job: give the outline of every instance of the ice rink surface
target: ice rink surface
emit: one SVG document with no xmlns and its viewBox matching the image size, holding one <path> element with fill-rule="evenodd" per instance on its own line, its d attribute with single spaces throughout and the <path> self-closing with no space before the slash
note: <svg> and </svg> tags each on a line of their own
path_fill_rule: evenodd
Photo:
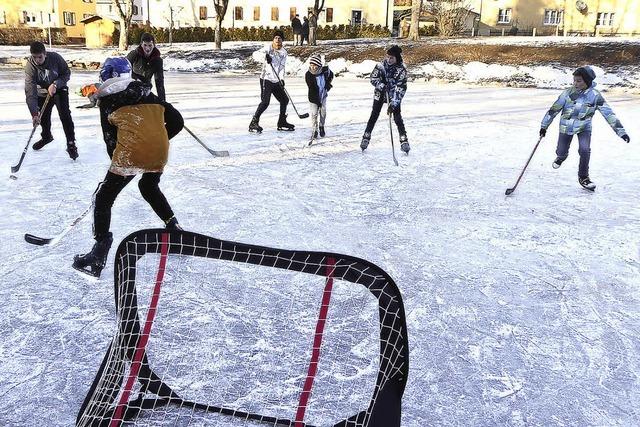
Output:
<svg viewBox="0 0 640 427">
<path fill-rule="evenodd" d="M 214 150 L 229 150 L 229 158 L 213 158 L 184 131 L 172 141 L 169 162 L 160 184 L 184 228 L 222 239 L 282 248 L 344 253 L 371 261 L 389 273 L 403 293 L 409 333 L 410 373 L 403 403 L 403 426 L 537 425 L 552 426 L 631 426 L 640 424 L 640 123 L 640 96 L 603 93 L 632 138 L 630 145 L 618 138 L 598 114 L 594 120 L 590 178 L 599 186 L 594 194 L 581 189 L 577 181 L 577 141 L 572 144 L 569 159 L 557 170 L 552 169 L 558 125 L 557 118 L 540 146 L 515 194 L 505 198 L 505 188 L 512 186 L 537 140 L 540 119 L 561 91 L 556 90 L 471 87 L 410 82 L 402 108 L 412 150 L 408 157 L 399 152 L 396 126 L 393 127 L 399 166 L 392 163 L 388 118 L 382 113 L 365 154 L 358 145 L 372 106 L 372 86 L 365 80 L 337 78 L 328 99 L 327 138 L 308 148 L 309 120 L 299 120 L 289 106 L 289 121 L 297 125 L 296 132 L 276 132 L 277 104 L 275 100 L 262 118 L 263 134 L 248 134 L 247 127 L 258 102 L 259 86 L 256 76 L 224 77 L 207 74 L 168 73 L 165 78 L 167 97 L 184 116 L 186 125 Z M 39 152 L 29 151 L 16 181 L 9 179 L 10 166 L 16 163 L 32 128 L 24 99 L 22 71 L 0 71 L 0 172 L 0 246 L 0 426 L 71 425 L 114 331 L 113 250 L 101 279 L 95 283 L 78 276 L 71 267 L 73 255 L 91 249 L 91 217 L 87 217 L 55 247 L 35 247 L 24 242 L 23 233 L 52 237 L 86 209 L 109 164 L 99 126 L 98 109 L 74 109 L 87 100 L 70 95 L 80 158 L 72 163 L 64 150 L 64 135 L 56 111 L 52 118 L 55 141 Z M 135 230 L 163 225 L 139 194 L 135 181 L 123 191 L 113 207 L 112 229 L 115 243 Z M 304 80 L 291 77 L 286 83 L 300 113 L 308 111 Z M 95 73 L 72 73 L 71 89 L 95 79 Z"/>
</svg>

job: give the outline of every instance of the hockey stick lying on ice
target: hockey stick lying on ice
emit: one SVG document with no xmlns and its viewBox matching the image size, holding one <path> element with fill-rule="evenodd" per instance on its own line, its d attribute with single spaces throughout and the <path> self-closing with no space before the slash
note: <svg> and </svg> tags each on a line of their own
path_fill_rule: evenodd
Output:
<svg viewBox="0 0 640 427">
<path fill-rule="evenodd" d="M 62 231 L 55 236 L 51 238 L 46 238 L 35 236 L 31 234 L 25 234 L 24 238 L 28 243 L 40 246 L 49 245 L 55 245 L 76 225 L 91 211 L 93 204 L 92 204 L 76 218 Z"/>
<path fill-rule="evenodd" d="M 31 141 L 40 121 L 42 114 L 50 100 L 51 96 L 48 94 L 45 100 L 43 105 L 38 114 L 38 119 L 37 123 L 33 126 L 32 130 L 26 145 L 22 153 L 18 163 L 14 166 L 11 166 L 11 171 L 12 175 L 10 176 L 13 180 L 18 178 L 13 174 L 17 173 L 21 166 L 23 162 L 29 147 Z"/>
<path fill-rule="evenodd" d="M 520 181 L 533 156 L 539 145 L 543 137 L 541 135 L 540 137 L 536 144 L 519 176 L 514 186 L 510 188 L 509 188 L 505 191 L 505 195 L 510 195 L 514 192 Z"/>
<path fill-rule="evenodd" d="M 275 75 L 278 79 L 278 81 L 292 105 L 296 114 L 297 114 L 300 119 L 304 119 L 309 117 L 309 113 L 306 113 L 300 114 L 297 110 L 294 103 L 289 94 L 278 74 L 275 69 L 272 63 L 268 64 L 270 65 Z"/>
<path fill-rule="evenodd" d="M 229 157 L 229 152 L 225 150 L 221 151 L 216 151 L 211 149 L 203 142 L 186 126 L 184 126 L 184 129 L 199 143 L 211 154 L 216 157 Z"/>
</svg>

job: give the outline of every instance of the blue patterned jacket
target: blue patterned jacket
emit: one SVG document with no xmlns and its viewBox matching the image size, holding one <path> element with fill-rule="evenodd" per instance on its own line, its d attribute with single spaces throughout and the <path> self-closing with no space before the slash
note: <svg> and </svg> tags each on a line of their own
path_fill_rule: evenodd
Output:
<svg viewBox="0 0 640 427">
<path fill-rule="evenodd" d="M 564 90 L 543 118 L 541 125 L 542 129 L 547 129 L 550 125 L 557 114 L 561 112 L 560 132 L 569 135 L 573 135 L 592 130 L 591 120 L 597 109 L 620 138 L 626 132 L 621 123 L 617 118 L 599 91 L 595 89 L 595 82 L 592 86 L 583 91 L 579 91 L 573 87 Z"/>
<path fill-rule="evenodd" d="M 407 90 L 407 70 L 403 64 L 395 64 L 391 65 L 385 60 L 376 65 L 370 76 L 371 84 L 375 87 L 374 100 L 386 102 L 386 95 L 382 92 L 386 89 L 388 91 L 391 105 L 397 107 L 401 102 Z"/>
</svg>

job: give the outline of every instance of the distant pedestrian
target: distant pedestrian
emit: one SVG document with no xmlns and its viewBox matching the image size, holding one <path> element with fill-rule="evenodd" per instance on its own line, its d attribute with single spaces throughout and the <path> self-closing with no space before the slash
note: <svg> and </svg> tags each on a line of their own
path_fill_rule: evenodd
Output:
<svg viewBox="0 0 640 427">
<path fill-rule="evenodd" d="M 53 106 L 55 105 L 62 123 L 67 142 L 66 151 L 72 160 L 79 158 L 75 139 L 75 131 L 69 105 L 68 82 L 70 78 L 70 69 L 62 56 L 54 52 L 47 52 L 43 43 L 37 41 L 30 44 L 30 55 L 25 68 L 25 89 L 26 101 L 34 126 L 41 124 L 41 139 L 33 144 L 33 150 L 39 150 L 54 140 L 51 131 L 51 117 Z M 39 113 L 43 106 L 47 95 L 51 98 L 46 107 Z"/>
<path fill-rule="evenodd" d="M 294 40 L 294 44 L 295 46 L 302 45 L 302 24 L 299 18 L 299 14 L 296 14 L 292 20 L 291 22 L 291 26 L 293 31 Z"/>
<path fill-rule="evenodd" d="M 556 170 L 568 157 L 569 147 L 574 135 L 578 136 L 580 157 L 578 173 L 578 181 L 586 190 L 595 191 L 596 185 L 589 178 L 590 149 L 592 125 L 592 118 L 597 110 L 601 113 L 607 122 L 620 138 L 629 144 L 630 138 L 620 122 L 599 91 L 595 89 L 596 84 L 594 81 L 596 77 L 594 70 L 589 65 L 575 70 L 573 74 L 573 86 L 564 90 L 543 118 L 539 134 L 544 137 L 555 116 L 562 111 L 556 152 L 557 156 L 552 166 Z"/>
<path fill-rule="evenodd" d="M 303 46 L 305 39 L 308 45 L 309 43 L 309 19 L 305 16 L 304 18 L 303 16 L 302 33 L 302 39 L 301 46 L 302 44 Z"/>
</svg>

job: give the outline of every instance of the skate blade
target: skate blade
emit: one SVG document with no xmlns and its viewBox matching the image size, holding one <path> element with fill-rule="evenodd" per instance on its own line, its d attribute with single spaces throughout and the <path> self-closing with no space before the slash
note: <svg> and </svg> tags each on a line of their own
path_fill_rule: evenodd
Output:
<svg viewBox="0 0 640 427">
<path fill-rule="evenodd" d="M 100 275 L 96 275 L 93 271 L 87 270 L 81 267 L 79 267 L 72 265 L 73 268 L 78 275 L 83 278 L 89 280 L 93 282 L 98 282 L 100 277 Z"/>
</svg>

